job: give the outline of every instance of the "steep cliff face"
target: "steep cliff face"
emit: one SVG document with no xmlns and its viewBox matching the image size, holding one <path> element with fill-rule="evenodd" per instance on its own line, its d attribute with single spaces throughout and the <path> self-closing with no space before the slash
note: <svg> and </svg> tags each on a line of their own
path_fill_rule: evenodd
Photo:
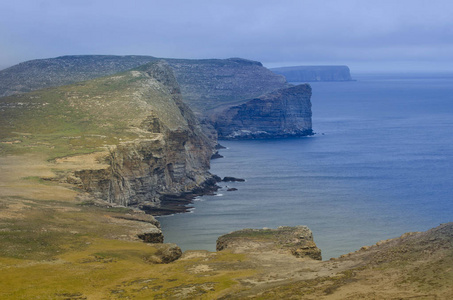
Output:
<svg viewBox="0 0 453 300">
<path fill-rule="evenodd" d="M 181 60 L 167 60 L 174 71 L 180 86 L 184 99 L 191 107 L 196 112 L 202 113 L 223 105 L 242 103 L 245 99 L 249 99 L 287 86 L 285 78 L 275 74 L 262 66 L 259 62 L 236 58 L 230 59 Z"/>
<path fill-rule="evenodd" d="M 187 105 L 183 103 L 179 87 L 170 67 L 165 62 L 157 61 L 140 67 L 134 70 L 73 85 L 39 91 L 31 93 L 1 98 L 0 140 L 5 142 L 0 145 L 9 147 L 6 151 L 17 152 L 31 149 L 40 150 L 52 157 L 58 157 L 103 150 L 106 154 L 99 164 L 93 164 L 92 168 L 74 170 L 68 177 L 68 182 L 78 184 L 80 188 L 103 200 L 122 205 L 131 205 L 149 201 L 158 205 L 162 195 L 196 192 L 215 182 L 208 170 L 213 149 L 209 139 L 203 134 L 197 119 Z M 15 144 L 7 142 L 11 140 L 20 142 Z"/>
<path fill-rule="evenodd" d="M 278 90 L 255 99 L 250 100 L 243 104 L 231 107 L 223 111 L 217 113 L 212 117 L 214 125 L 218 132 L 219 138 L 226 139 L 237 139 L 260 138 L 277 137 L 300 136 L 312 135 L 311 108 L 311 87 L 307 84 L 300 85 Z"/>
<path fill-rule="evenodd" d="M 293 67 L 287 67 L 275 68 L 269 69 L 279 75 L 285 76 L 286 80 L 290 82 L 301 82 L 324 81 L 352 81 L 349 68 L 346 66 L 295 66 Z"/>
<path fill-rule="evenodd" d="M 203 134 L 196 118 L 187 106 L 183 103 L 179 88 L 170 68 L 166 63 L 160 62 L 140 67 L 136 71 L 143 72 L 148 76 L 154 89 L 167 95 L 169 104 L 173 102 L 177 109 L 161 108 L 160 113 L 153 113 L 142 121 L 139 128 L 144 131 L 156 134 L 153 139 L 141 139 L 120 144 L 111 150 L 106 162 L 111 166 L 107 169 L 98 170 L 94 173 L 90 170 L 79 171 L 74 174 L 81 179 L 84 189 L 94 193 L 99 197 L 110 202 L 127 206 L 147 202 L 159 203 L 163 194 L 178 194 L 198 191 L 216 183 L 208 171 L 211 157 L 213 150 L 207 137 Z"/>
<path fill-rule="evenodd" d="M 80 179 L 82 188 L 86 191 L 91 193 L 97 198 L 113 203 L 126 206 L 147 203 L 155 207 L 160 207 L 162 196 L 168 194 L 176 195 L 184 193 L 199 192 L 212 186 L 216 182 L 208 172 L 209 166 L 209 159 L 212 153 L 210 147 L 187 130 L 167 131 L 156 139 L 134 141 L 121 144 L 111 150 L 105 161 L 111 166 L 105 169 L 88 169 L 75 172 L 75 177 Z"/>
</svg>

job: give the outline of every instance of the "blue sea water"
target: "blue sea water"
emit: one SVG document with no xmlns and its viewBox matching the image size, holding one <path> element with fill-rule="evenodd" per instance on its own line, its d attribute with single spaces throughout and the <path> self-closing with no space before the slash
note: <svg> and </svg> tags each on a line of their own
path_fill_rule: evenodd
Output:
<svg viewBox="0 0 453 300">
<path fill-rule="evenodd" d="M 159 218 L 167 242 L 177 243 L 183 250 L 202 249 L 214 251 L 217 237 L 237 229 L 301 225 L 308 225 L 313 232 L 315 240 L 325 259 L 342 255 L 383 239 L 393 238 L 410 231 L 423 231 L 443 223 L 453 221 L 453 74 L 386 75 L 357 74 L 353 82 L 326 82 L 312 83 L 313 129 L 317 134 L 312 137 L 284 139 L 241 141 L 220 141 L 228 149 L 220 150 L 224 158 L 212 161 L 212 174 L 245 178 L 246 182 L 224 183 L 217 196 L 204 196 L 194 203 L 193 212 Z M 239 190 L 227 192 L 225 186 L 234 187 Z"/>
</svg>

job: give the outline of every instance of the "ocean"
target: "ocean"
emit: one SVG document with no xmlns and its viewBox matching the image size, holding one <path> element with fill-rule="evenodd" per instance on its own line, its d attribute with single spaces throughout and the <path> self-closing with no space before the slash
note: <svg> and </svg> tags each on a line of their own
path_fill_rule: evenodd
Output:
<svg viewBox="0 0 453 300">
<path fill-rule="evenodd" d="M 442 223 L 453 221 L 453 74 L 353 74 L 354 82 L 321 82 L 311 83 L 313 91 L 312 100 L 314 137 L 241 141 L 219 141 L 226 148 L 220 151 L 224 158 L 212 160 L 211 172 L 222 177 L 229 176 L 244 178 L 245 182 L 223 183 L 216 196 L 203 196 L 196 200 L 190 213 L 159 217 L 166 242 L 177 243 L 183 250 L 200 249 L 215 251 L 216 237 L 238 229 L 306 225 L 313 231 L 315 242 L 322 251 L 323 259 L 339 256 L 385 239 L 397 237 L 406 232 L 427 230 Z M 232 186 L 238 191 L 226 191 Z"/>
</svg>

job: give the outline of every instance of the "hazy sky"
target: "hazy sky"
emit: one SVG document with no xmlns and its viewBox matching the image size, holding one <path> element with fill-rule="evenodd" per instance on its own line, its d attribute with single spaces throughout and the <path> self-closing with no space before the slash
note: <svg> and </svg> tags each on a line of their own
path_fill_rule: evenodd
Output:
<svg viewBox="0 0 453 300">
<path fill-rule="evenodd" d="M 352 71 L 381 70 L 432 70 L 453 71 L 453 1 L 449 0 L 335 0 L 282 0 L 278 1 L 254 0 L 187 0 L 183 1 L 127 0 L 3 0 L 0 5 L 0 67 L 6 67 L 27 60 L 77 54 L 150 55 L 160 57 L 195 58 L 217 58 L 240 57 L 261 61 L 267 67 L 295 65 L 332 64 L 345 64 L 350 66 Z"/>
</svg>

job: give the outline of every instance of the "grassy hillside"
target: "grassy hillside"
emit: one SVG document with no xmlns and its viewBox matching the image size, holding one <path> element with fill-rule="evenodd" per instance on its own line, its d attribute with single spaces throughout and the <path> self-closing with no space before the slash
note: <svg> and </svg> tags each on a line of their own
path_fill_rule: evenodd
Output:
<svg viewBox="0 0 453 300">
<path fill-rule="evenodd" d="M 157 115 L 171 128 L 187 125 L 176 104 L 168 99 L 169 95 L 167 91 L 161 90 L 158 84 L 143 71 L 129 71 L 112 76 L 100 78 L 71 85 L 46 89 L 24 94 L 0 98 L 0 154 L 6 154 L 30 152 L 48 153 L 50 158 L 102 150 L 106 145 L 115 145 L 122 141 L 130 140 L 140 137 L 144 138 L 151 134 L 140 129 L 140 123 L 149 115 Z"/>
</svg>

